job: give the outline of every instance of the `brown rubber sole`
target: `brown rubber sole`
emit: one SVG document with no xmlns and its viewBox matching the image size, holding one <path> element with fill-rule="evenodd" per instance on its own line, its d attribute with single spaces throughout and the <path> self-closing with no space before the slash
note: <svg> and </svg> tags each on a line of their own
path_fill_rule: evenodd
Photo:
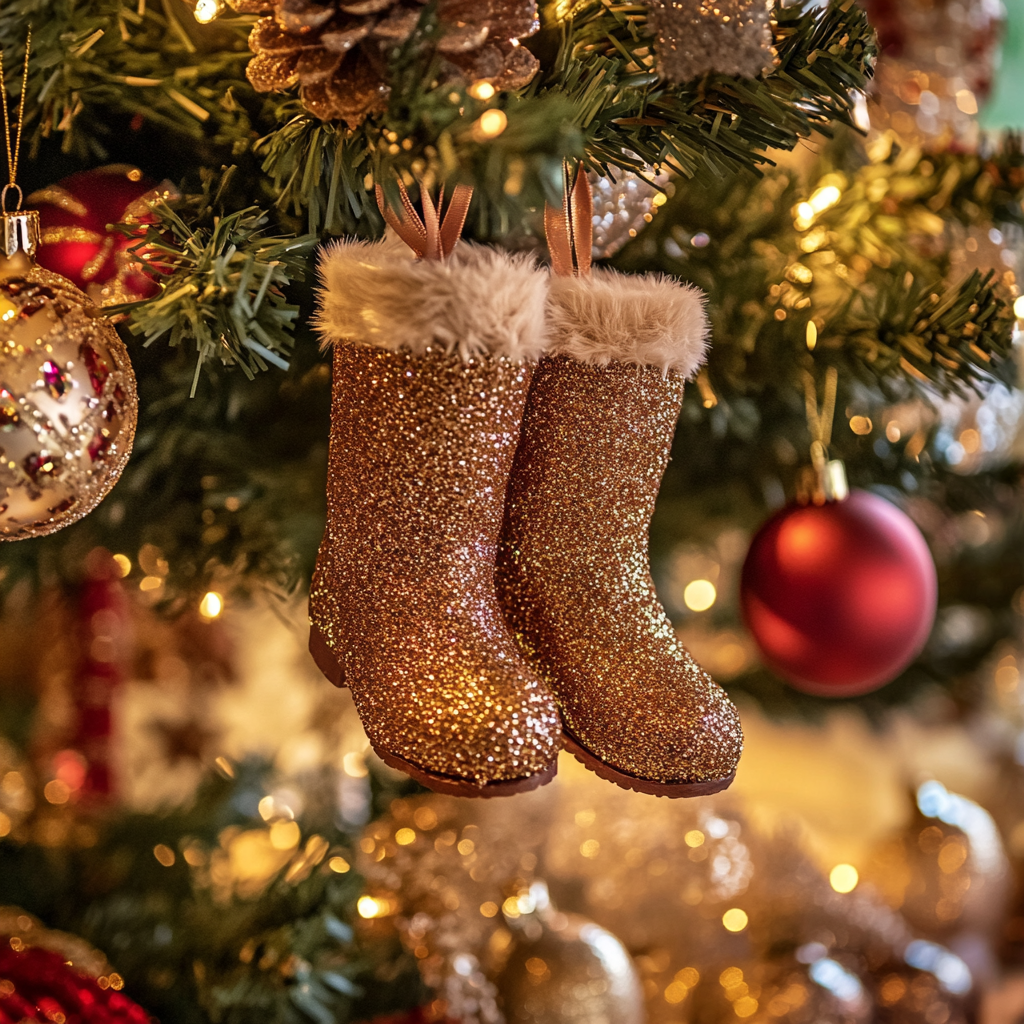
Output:
<svg viewBox="0 0 1024 1024">
<path fill-rule="evenodd" d="M 557 772 L 557 759 L 540 772 L 524 778 L 506 781 L 492 782 L 479 785 L 467 780 L 430 772 L 400 757 L 374 745 L 373 749 L 379 758 L 390 767 L 406 774 L 430 790 L 447 795 L 470 798 L 489 798 L 514 795 L 534 790 L 552 781 Z M 309 641 L 309 651 L 322 674 L 335 686 L 345 688 L 344 671 L 322 634 L 315 626 L 311 626 Z"/>
<path fill-rule="evenodd" d="M 540 773 L 521 779 L 477 785 L 469 781 L 429 772 L 385 750 L 374 747 L 375 752 L 389 766 L 406 774 L 433 791 L 453 796 L 483 798 L 511 795 L 531 791 L 551 782 L 557 772 L 557 760 Z M 613 768 L 592 754 L 563 727 L 563 746 L 581 763 L 600 777 L 624 789 L 672 799 L 690 798 L 715 794 L 729 788 L 735 777 L 735 771 L 720 779 L 698 782 L 661 783 L 636 777 Z M 334 685 L 340 688 L 345 686 L 343 670 L 320 631 L 314 625 L 310 630 L 309 650 L 320 671 Z"/>
<path fill-rule="evenodd" d="M 725 778 L 698 782 L 661 783 L 640 778 L 618 770 L 602 761 L 584 747 L 563 727 L 564 746 L 580 763 L 603 779 L 624 789 L 655 796 L 677 799 L 697 797 L 711 795 L 727 789 L 735 779 L 735 770 Z"/>
</svg>

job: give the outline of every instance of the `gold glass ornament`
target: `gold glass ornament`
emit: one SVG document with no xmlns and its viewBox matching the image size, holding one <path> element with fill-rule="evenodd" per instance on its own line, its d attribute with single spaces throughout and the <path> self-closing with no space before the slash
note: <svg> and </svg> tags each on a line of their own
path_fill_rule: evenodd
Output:
<svg viewBox="0 0 1024 1024">
<path fill-rule="evenodd" d="M 550 903 L 546 884 L 537 881 L 530 887 L 528 901 L 532 908 L 528 913 L 505 914 L 515 939 L 498 983 L 508 1024 L 644 1024 L 646 1018 L 639 976 L 623 944 L 610 932 L 581 916 L 561 914 Z M 522 907 L 525 901 L 520 896 L 516 907 Z"/>
<path fill-rule="evenodd" d="M 869 1024 L 873 1019 L 872 1003 L 860 978 L 849 967 L 824 954 L 824 947 L 811 949 L 808 957 L 805 946 L 793 955 L 780 956 L 753 963 L 745 968 L 734 964 L 707 972 L 694 993 L 693 1016 L 702 1022 L 728 1024 L 747 1019 L 758 1023 L 770 1020 L 785 1024 Z"/>
<path fill-rule="evenodd" d="M 127 351 L 111 324 L 71 282 L 38 266 L 33 258 L 39 243 L 39 217 L 35 211 L 2 214 L 0 264 L 0 540 L 17 540 L 49 534 L 80 519 L 95 508 L 115 484 L 129 456 L 137 420 L 137 391 Z"/>
<path fill-rule="evenodd" d="M 996 825 L 989 814 L 977 804 L 947 790 L 937 781 L 926 782 L 916 791 L 916 812 L 903 834 L 879 847 L 865 873 L 865 879 L 874 883 L 891 905 L 898 909 L 917 933 L 941 941 L 963 931 L 990 935 L 1004 916 L 1011 882 L 1009 866 Z"/>
</svg>

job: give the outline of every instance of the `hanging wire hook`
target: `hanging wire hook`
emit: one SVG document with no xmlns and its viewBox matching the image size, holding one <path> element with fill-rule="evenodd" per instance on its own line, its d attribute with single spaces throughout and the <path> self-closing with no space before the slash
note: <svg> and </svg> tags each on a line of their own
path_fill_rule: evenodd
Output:
<svg viewBox="0 0 1024 1024">
<path fill-rule="evenodd" d="M 0 212 L 4 213 L 13 212 L 18 212 L 21 208 L 23 201 L 23 194 L 22 190 L 18 184 L 12 183 L 5 184 L 0 192 Z M 17 191 L 17 203 L 13 211 L 8 211 L 6 205 L 8 193 L 12 190 Z"/>
</svg>

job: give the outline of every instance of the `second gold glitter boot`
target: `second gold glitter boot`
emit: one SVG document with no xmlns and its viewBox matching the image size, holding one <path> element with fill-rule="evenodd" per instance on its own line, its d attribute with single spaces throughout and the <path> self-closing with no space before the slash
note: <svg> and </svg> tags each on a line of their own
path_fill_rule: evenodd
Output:
<svg viewBox="0 0 1024 1024">
<path fill-rule="evenodd" d="M 497 603 L 493 571 L 507 483 L 532 370 L 544 344 L 547 277 L 527 262 L 481 247 L 460 244 L 449 258 L 416 260 L 400 244 L 343 242 L 330 249 L 322 261 L 319 328 L 324 340 L 334 345 L 332 419 L 329 458 L 327 530 L 319 553 L 310 601 L 312 654 L 329 680 L 348 687 L 375 751 L 388 763 L 435 790 L 462 796 L 502 795 L 531 789 L 553 778 L 561 736 L 560 721 L 549 690 L 523 660 Z"/>
<path fill-rule="evenodd" d="M 648 564 L 648 529 L 682 402 L 684 381 L 704 357 L 706 323 L 699 293 L 667 279 L 595 271 L 591 276 L 553 276 L 549 301 L 552 354 L 541 360 L 532 383 L 508 495 L 499 560 L 499 591 L 509 620 L 525 652 L 553 692 L 563 717 L 566 747 L 595 772 L 625 788 L 674 797 L 714 793 L 730 785 L 742 749 L 742 734 L 736 708 L 679 642 L 656 596 Z"/>
</svg>

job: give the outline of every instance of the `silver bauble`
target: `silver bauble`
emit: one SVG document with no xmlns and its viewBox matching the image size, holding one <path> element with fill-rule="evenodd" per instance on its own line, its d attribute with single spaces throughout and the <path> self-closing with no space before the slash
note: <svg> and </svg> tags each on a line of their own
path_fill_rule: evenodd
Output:
<svg viewBox="0 0 1024 1024">
<path fill-rule="evenodd" d="M 536 911 L 509 922 L 516 939 L 498 983 L 508 1024 L 644 1024 L 646 1018 L 641 984 L 633 963 L 623 944 L 610 932 L 583 917 L 558 913 L 548 902 L 546 885 L 534 883 L 529 892 Z"/>
</svg>

